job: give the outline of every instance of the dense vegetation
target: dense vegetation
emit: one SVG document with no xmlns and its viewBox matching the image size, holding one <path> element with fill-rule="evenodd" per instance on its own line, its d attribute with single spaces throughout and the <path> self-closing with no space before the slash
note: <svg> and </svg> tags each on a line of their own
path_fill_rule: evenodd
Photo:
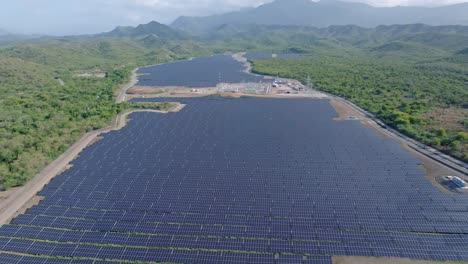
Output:
<svg viewBox="0 0 468 264">
<path fill-rule="evenodd" d="M 304 53 L 304 59 L 267 59 L 255 61 L 255 70 L 259 72 L 296 78 L 306 82 L 308 78 L 319 88 L 344 97 L 375 113 L 387 123 L 412 136 L 466 160 L 467 156 L 468 97 L 467 46 L 468 27 L 436 28 L 419 25 L 395 26 L 366 29 L 350 26 L 322 29 L 287 26 L 238 26 L 226 25 L 216 30 L 190 39 L 187 35 L 156 23 L 134 28 L 119 28 L 112 32 L 96 36 L 47 39 L 33 42 L 0 47 L 0 189 L 21 186 L 86 132 L 107 125 L 115 115 L 124 109 L 166 107 L 158 105 L 125 103 L 119 105 L 114 102 L 119 86 L 127 81 L 131 69 L 135 66 L 165 62 L 178 59 L 228 51 L 257 51 L 295 53 Z M 440 33 L 449 30 L 450 34 Z"/>
<path fill-rule="evenodd" d="M 120 104 L 118 104 L 119 111 L 122 111 L 127 109 L 132 110 L 156 110 L 165 111 L 171 109 L 172 109 L 177 106 L 177 104 L 172 102 L 124 102 Z"/>
</svg>

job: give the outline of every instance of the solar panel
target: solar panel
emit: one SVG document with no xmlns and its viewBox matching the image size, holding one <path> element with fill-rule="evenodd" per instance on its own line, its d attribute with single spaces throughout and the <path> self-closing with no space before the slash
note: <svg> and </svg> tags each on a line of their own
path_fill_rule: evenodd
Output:
<svg viewBox="0 0 468 264">
<path fill-rule="evenodd" d="M 45 199 L 0 229 L 0 250 L 25 254 L 37 254 L 45 257 L 30 260 L 42 263 L 55 263 L 50 257 L 58 257 L 70 264 L 72 257 L 84 261 L 91 260 L 152 261 L 186 263 L 331 263 L 331 255 L 388 256 L 441 260 L 468 260 L 465 246 L 468 242 L 468 197 L 442 193 L 427 181 L 418 160 L 393 141 L 384 139 L 358 122 L 339 122 L 332 119 L 337 116 L 327 100 L 205 97 L 201 98 L 178 98 L 186 107 L 176 114 L 138 113 L 130 115 L 131 122 L 123 129 L 104 134 L 103 139 L 85 149 L 73 163 L 73 167 L 53 179 L 41 192 Z M 2 255 L 5 259 L 12 258 L 11 263 L 30 263 L 23 259 Z M 170 97 L 138 101 L 174 101 Z"/>
<path fill-rule="evenodd" d="M 260 76 L 249 74 L 244 72 L 244 66 L 239 62 L 235 60 L 229 55 L 216 55 L 211 57 L 197 58 L 190 60 L 181 61 L 165 64 L 151 66 L 140 68 L 138 72 L 140 75 L 138 85 L 147 86 L 177 86 L 200 87 L 214 87 L 219 83 L 261 82 L 272 82 Z M 182 76 L 180 73 L 181 71 L 185 73 Z"/>
</svg>

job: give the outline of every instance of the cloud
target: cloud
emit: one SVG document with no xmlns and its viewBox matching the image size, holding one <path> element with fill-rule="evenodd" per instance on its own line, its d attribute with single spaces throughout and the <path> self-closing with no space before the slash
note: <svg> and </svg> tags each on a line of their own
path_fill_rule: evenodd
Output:
<svg viewBox="0 0 468 264">
<path fill-rule="evenodd" d="M 250 6 L 257 6 L 263 3 L 267 2 L 271 2 L 272 0 L 268 1 L 256 0 L 198 0 L 182 0 L 176 1 L 172 0 L 132 0 L 135 4 L 148 7 L 169 8 L 175 8 L 177 9 L 182 8 L 186 9 L 193 8 L 208 8 L 213 9 L 220 8 L 224 9 L 229 8 L 236 8 Z"/>
<path fill-rule="evenodd" d="M 369 4 L 375 6 L 383 7 L 400 6 L 438 6 L 451 4 L 462 3 L 468 1 L 466 0 L 349 0 L 347 1 L 361 2 Z"/>
<path fill-rule="evenodd" d="M 136 6 L 153 9 L 156 12 L 168 12 L 174 15 L 174 17 L 182 15 L 208 15 L 226 12 L 240 9 L 244 7 L 255 7 L 267 2 L 271 2 L 273 0 L 202 0 L 128 0 Z"/>
<path fill-rule="evenodd" d="M 0 28 L 19 33 L 41 33 L 58 35 L 75 34 L 89 34 L 112 30 L 116 25 L 136 25 L 154 20 L 164 23 L 170 23 L 180 15 L 193 16 L 202 16 L 223 13 L 247 7 L 255 7 L 273 0 L 15 0 L 13 1 L 4 1 L 0 10 Z M 341 0 L 346 1 L 363 2 L 377 6 L 416 5 L 443 5 L 464 2 L 468 0 Z"/>
</svg>

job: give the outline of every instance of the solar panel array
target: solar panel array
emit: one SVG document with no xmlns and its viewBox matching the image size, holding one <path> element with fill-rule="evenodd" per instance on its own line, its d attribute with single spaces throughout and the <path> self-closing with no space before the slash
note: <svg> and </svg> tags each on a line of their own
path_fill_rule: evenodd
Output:
<svg viewBox="0 0 468 264">
<path fill-rule="evenodd" d="M 243 64 L 235 60 L 230 55 L 214 55 L 216 56 L 205 57 L 151 66 L 140 68 L 138 74 L 140 73 L 138 85 L 145 86 L 176 86 L 199 87 L 214 87 L 220 83 L 264 82 L 273 82 L 261 76 L 245 73 Z"/>
<path fill-rule="evenodd" d="M 418 161 L 392 140 L 383 138 L 357 121 L 333 121 L 336 114 L 328 101 L 309 99 L 224 98 L 213 97 L 177 99 L 188 105 L 180 112 L 167 114 L 151 113 L 135 113 L 129 117 L 133 120 L 123 129 L 105 134 L 103 139 L 86 148 L 73 163 L 73 167 L 52 180 L 40 193 L 45 199 L 0 229 L 0 253 L 0 263 L 58 263 L 49 257 L 58 258 L 66 263 L 98 263 L 130 261 L 189 263 L 330 263 L 332 255 L 375 256 L 389 256 L 441 260 L 468 260 L 468 200 L 466 196 L 442 193 L 431 185 Z"/>
</svg>

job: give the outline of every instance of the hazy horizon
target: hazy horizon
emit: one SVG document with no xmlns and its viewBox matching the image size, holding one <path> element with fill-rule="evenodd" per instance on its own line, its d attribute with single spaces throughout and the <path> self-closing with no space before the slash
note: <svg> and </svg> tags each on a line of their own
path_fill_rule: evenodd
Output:
<svg viewBox="0 0 468 264">
<path fill-rule="evenodd" d="M 169 24 L 179 16 L 205 16 L 239 10 L 248 7 L 256 7 L 274 0 L 83 0 L 79 1 L 73 0 L 68 1 L 50 0 L 19 0 L 5 3 L 0 12 L 0 28 L 9 32 L 19 34 L 69 35 L 92 34 L 109 31 L 118 26 L 133 26 L 154 21 Z M 342 0 L 349 2 L 363 2 L 377 7 L 404 6 L 439 6 L 467 2 L 467 0 L 388 0 L 381 1 L 376 0 Z"/>
</svg>

